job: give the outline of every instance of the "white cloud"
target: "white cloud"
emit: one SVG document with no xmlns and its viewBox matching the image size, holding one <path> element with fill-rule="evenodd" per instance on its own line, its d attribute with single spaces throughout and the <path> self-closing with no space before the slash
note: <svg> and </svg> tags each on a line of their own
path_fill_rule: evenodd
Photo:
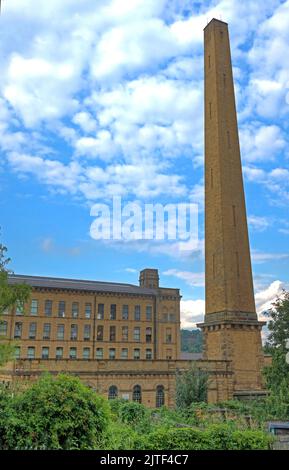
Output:
<svg viewBox="0 0 289 470">
<path fill-rule="evenodd" d="M 268 310 L 272 307 L 272 303 L 276 300 L 276 298 L 282 294 L 282 289 L 288 288 L 288 284 L 277 280 L 272 282 L 268 287 L 260 291 L 255 294 L 256 307 L 257 311 L 260 315 Z M 268 320 L 268 317 L 261 317 L 266 320 L 264 321 Z"/>
<path fill-rule="evenodd" d="M 252 216 L 248 216 L 248 223 L 251 228 L 257 231 L 262 232 L 266 230 L 270 225 L 270 222 L 268 218 L 266 217 L 257 216 L 251 215 Z"/>
<path fill-rule="evenodd" d="M 205 283 L 205 274 L 203 273 L 195 273 L 188 271 L 182 271 L 175 269 L 171 269 L 164 271 L 162 274 L 166 276 L 172 276 L 180 279 L 184 281 L 189 285 L 192 287 L 204 287 Z"/>
<path fill-rule="evenodd" d="M 252 260 L 255 263 L 264 263 L 270 261 L 277 261 L 284 260 L 289 258 L 289 253 L 275 253 L 263 252 L 255 250 L 252 250 L 251 254 Z"/>
<path fill-rule="evenodd" d="M 95 120 L 90 113 L 84 111 L 76 114 L 75 115 L 72 119 L 73 123 L 77 124 L 86 134 L 90 134 L 97 130 L 97 125 Z"/>
<path fill-rule="evenodd" d="M 180 311 L 181 309 L 181 328 L 186 329 L 191 329 L 196 328 L 196 323 L 202 322 L 204 320 L 205 308 L 205 301 L 201 299 L 196 300 L 181 300 Z"/>
<path fill-rule="evenodd" d="M 4 85 L 3 94 L 6 99 L 23 120 L 26 126 L 32 127 L 39 121 L 59 118 L 77 108 L 78 102 L 70 95 L 76 86 L 75 81 L 78 81 L 78 72 L 73 63 L 54 63 L 39 57 L 28 59 L 15 54 L 11 57 L 6 76 L 6 84 Z"/>
<path fill-rule="evenodd" d="M 241 128 L 240 137 L 242 153 L 244 161 L 250 162 L 270 160 L 276 159 L 280 153 L 286 148 L 287 143 L 281 129 L 275 125 L 264 126 L 256 127 L 256 125 L 250 125 L 244 128 Z"/>
</svg>

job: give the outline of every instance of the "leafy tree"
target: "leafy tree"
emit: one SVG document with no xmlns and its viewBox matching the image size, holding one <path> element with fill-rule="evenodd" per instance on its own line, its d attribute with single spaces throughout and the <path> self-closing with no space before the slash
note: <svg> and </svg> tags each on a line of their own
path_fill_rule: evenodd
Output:
<svg viewBox="0 0 289 470">
<path fill-rule="evenodd" d="M 4 322 L 2 316 L 6 310 L 15 306 L 16 305 L 24 310 L 24 304 L 28 301 L 31 288 L 27 285 L 23 284 L 11 285 L 8 281 L 8 276 L 13 272 L 8 269 L 8 265 L 11 260 L 7 256 L 7 249 L 4 245 L 0 243 L 0 323 Z M 14 345 L 5 341 L 5 337 L 1 336 L 0 339 L 0 365 L 2 365 L 12 357 L 14 350 Z"/>
<path fill-rule="evenodd" d="M 264 371 L 267 382 L 267 386 L 270 392 L 270 396 L 268 403 L 271 409 L 275 410 L 275 414 L 280 418 L 289 418 L 289 365 L 286 361 L 286 356 L 288 352 L 286 345 L 289 339 L 289 293 L 284 290 L 281 296 L 273 303 L 272 307 L 268 312 L 271 318 L 268 324 L 269 333 L 266 348 L 272 354 L 272 364 L 266 367 Z"/>
<path fill-rule="evenodd" d="M 268 312 L 271 318 L 268 324 L 269 333 L 267 341 L 266 348 L 272 354 L 272 365 L 266 368 L 265 373 L 266 373 L 267 383 L 270 389 L 275 391 L 281 387 L 285 380 L 289 383 L 289 365 L 286 361 L 286 355 L 288 351 L 286 345 L 289 338 L 289 292 L 283 291 L 283 294 L 273 303 L 272 307 Z"/>
<path fill-rule="evenodd" d="M 110 410 L 107 400 L 86 386 L 76 377 L 60 374 L 55 378 L 46 373 L 34 384 L 11 399 L 4 402 L 4 411 L 0 425 L 0 436 L 2 436 L 2 449 L 62 449 L 66 450 L 73 449 L 95 449 L 101 445 L 102 437 L 110 422 Z"/>
<path fill-rule="evenodd" d="M 207 372 L 201 370 L 194 364 L 192 364 L 189 370 L 183 371 L 177 371 L 176 378 L 176 407 L 181 408 L 189 407 L 192 403 L 199 402 L 203 402 L 207 401 L 207 397 L 208 383 L 209 377 Z"/>
</svg>

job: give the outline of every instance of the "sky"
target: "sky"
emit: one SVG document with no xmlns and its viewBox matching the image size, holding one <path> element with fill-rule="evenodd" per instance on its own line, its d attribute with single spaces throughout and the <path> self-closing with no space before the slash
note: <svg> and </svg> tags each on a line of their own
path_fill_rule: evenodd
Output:
<svg viewBox="0 0 289 470">
<path fill-rule="evenodd" d="M 8 248 L 14 273 L 122 282 L 137 284 L 139 271 L 145 267 L 158 268 L 162 287 L 181 288 L 182 328 L 193 328 L 204 315 L 203 140 L 203 29 L 213 17 L 228 22 L 229 26 L 250 239 L 257 310 L 260 317 L 283 288 L 289 288 L 289 136 L 289 1 L 227 0 L 198 2 L 190 0 L 95 0 L 3 0 L 0 27 L 0 212 L 1 240 Z M 140 205 L 191 203 L 198 204 L 199 243 L 191 249 L 180 250 L 180 241 L 161 240 L 95 240 L 91 235 L 91 208 L 95 203 L 111 206 L 112 196 L 120 196 L 124 204 L 136 202 Z"/>
</svg>

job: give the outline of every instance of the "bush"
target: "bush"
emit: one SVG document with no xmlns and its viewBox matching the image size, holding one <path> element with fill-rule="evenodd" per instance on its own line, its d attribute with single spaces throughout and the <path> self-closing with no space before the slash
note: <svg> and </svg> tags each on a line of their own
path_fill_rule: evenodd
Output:
<svg viewBox="0 0 289 470">
<path fill-rule="evenodd" d="M 151 419 L 150 412 L 144 405 L 137 402 L 122 400 L 111 400 L 110 403 L 111 408 L 115 416 L 119 421 L 121 423 L 130 425 L 132 429 L 141 432 L 149 432 L 151 428 Z"/>
<path fill-rule="evenodd" d="M 196 428 L 175 428 L 171 429 L 165 428 L 160 428 L 156 431 L 151 433 L 146 437 L 139 438 L 137 445 L 141 448 L 147 450 L 241 450 L 264 449 L 268 449 L 272 440 L 271 436 L 261 431 L 249 430 L 242 431 L 236 430 L 234 424 L 209 425 L 206 429 Z"/>
<path fill-rule="evenodd" d="M 41 378 L 28 389 L 14 397 L 6 407 L 6 418 L 2 424 L 3 436 L 3 449 L 93 449 L 100 445 L 103 433 L 107 428 L 110 421 L 110 410 L 106 400 L 84 385 L 78 378 L 60 374 L 55 378 L 47 374 Z"/>
</svg>

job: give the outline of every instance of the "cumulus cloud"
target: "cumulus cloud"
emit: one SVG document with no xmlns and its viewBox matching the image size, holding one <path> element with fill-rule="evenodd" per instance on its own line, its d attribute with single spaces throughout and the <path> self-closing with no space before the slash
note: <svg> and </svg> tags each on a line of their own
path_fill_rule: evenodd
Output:
<svg viewBox="0 0 289 470">
<path fill-rule="evenodd" d="M 281 281 L 277 280 L 272 282 L 269 286 L 255 294 L 256 307 L 257 311 L 261 316 L 263 312 L 267 312 L 272 306 L 272 304 L 276 299 L 276 298 L 282 295 L 282 289 L 288 289 L 289 285 Z M 266 320 L 266 317 L 262 317 L 262 318 Z M 268 316 L 267 319 L 268 321 Z"/>
<path fill-rule="evenodd" d="M 100 0 L 97 6 L 91 0 L 75 1 L 39 0 L 35 9 L 33 0 L 9 0 L 5 5 L 1 21 L 2 37 L 0 56 L 2 78 L 0 88 L 0 145 L 13 169 L 20 174 L 34 175 L 47 185 L 57 186 L 65 192 L 77 184 L 70 194 L 79 193 L 89 200 L 116 193 L 148 198 L 163 195 L 180 198 L 190 193 L 193 200 L 202 201 L 202 183 L 196 169 L 203 164 L 203 28 L 211 17 L 217 17 L 229 22 L 237 93 L 241 120 L 241 141 L 244 160 L 250 163 L 272 162 L 284 154 L 287 145 L 286 130 L 277 117 L 286 115 L 288 108 L 284 94 L 288 93 L 288 71 L 286 55 L 288 39 L 288 1 L 269 0 L 260 9 L 254 0 L 250 0 L 244 4 L 235 0 L 223 0 L 199 3 L 176 0 L 129 0 Z M 280 199 L 289 197 L 285 177 L 281 180 L 282 163 L 278 175 L 267 169 L 262 181 Z M 192 160 L 190 183 L 182 181 L 187 169 L 179 164 L 179 158 Z M 64 141 L 69 162 L 63 163 L 60 138 Z M 144 182 L 139 178 L 138 167 L 142 169 Z M 97 181 L 93 174 L 102 176 L 102 182 Z M 17 23 L 17 35 L 10 39 Z M 264 123 L 264 117 L 274 120 Z"/>
<path fill-rule="evenodd" d="M 205 308 L 205 301 L 201 299 L 195 300 L 181 300 L 180 310 L 181 312 L 181 328 L 186 329 L 191 329 L 196 328 L 196 324 L 200 322 L 200 323 L 204 320 Z"/>
</svg>

